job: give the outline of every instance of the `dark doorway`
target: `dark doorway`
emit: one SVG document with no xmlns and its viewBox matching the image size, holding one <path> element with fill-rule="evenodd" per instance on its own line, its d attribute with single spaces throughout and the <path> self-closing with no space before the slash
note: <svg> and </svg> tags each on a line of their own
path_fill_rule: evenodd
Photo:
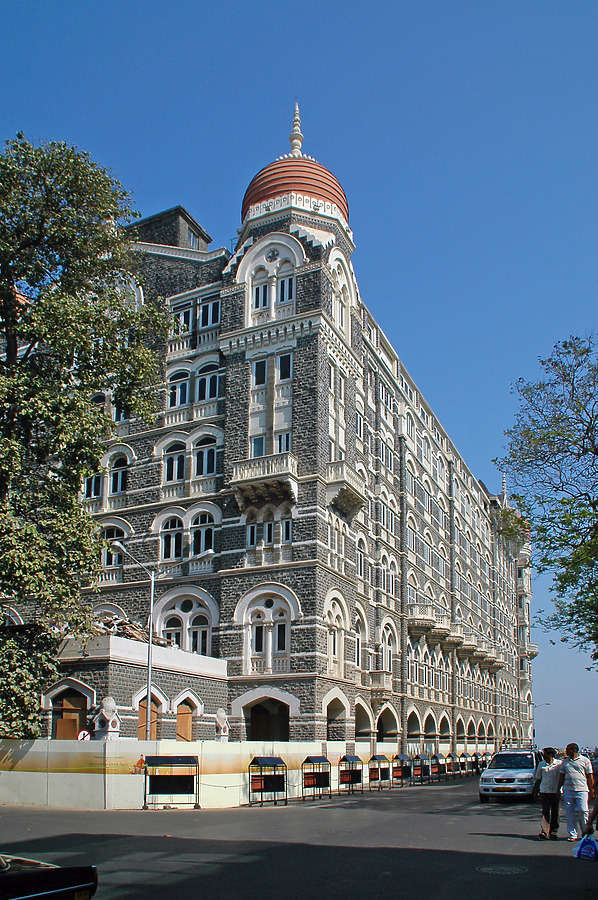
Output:
<svg viewBox="0 0 598 900">
<path fill-rule="evenodd" d="M 276 700 L 267 699 L 250 708 L 249 712 L 248 729 L 248 736 L 250 741 L 289 741 L 289 710 L 288 706 Z"/>
<path fill-rule="evenodd" d="M 87 705 L 87 698 L 74 689 L 67 689 L 52 700 L 52 735 L 55 739 L 76 740 L 78 733 L 86 727 L 88 714 Z"/>
</svg>

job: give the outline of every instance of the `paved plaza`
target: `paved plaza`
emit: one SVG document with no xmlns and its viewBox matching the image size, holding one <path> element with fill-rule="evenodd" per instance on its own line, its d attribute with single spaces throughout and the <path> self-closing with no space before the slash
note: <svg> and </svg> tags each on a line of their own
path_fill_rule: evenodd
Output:
<svg viewBox="0 0 598 900">
<path fill-rule="evenodd" d="M 240 900 L 331 898 L 433 898 L 437 900 L 534 900 L 598 898 L 598 867 L 572 858 L 572 846 L 564 840 L 554 843 L 538 842 L 539 806 L 524 804 L 478 804 L 476 780 L 469 779 L 432 786 L 412 787 L 317 802 L 294 801 L 288 806 L 218 810 L 175 810 L 90 812 L 0 807 L 0 846 L 6 851 L 63 864 L 95 863 L 99 871 L 98 900 L 188 900 L 207 897 Z"/>
</svg>

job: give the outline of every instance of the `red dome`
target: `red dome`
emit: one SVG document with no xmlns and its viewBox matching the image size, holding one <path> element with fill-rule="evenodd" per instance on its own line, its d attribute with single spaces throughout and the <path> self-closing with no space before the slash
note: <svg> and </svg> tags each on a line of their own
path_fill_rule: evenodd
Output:
<svg viewBox="0 0 598 900">
<path fill-rule="evenodd" d="M 273 162 L 257 173 L 246 190 L 242 205 L 242 221 L 244 221 L 250 207 L 258 203 L 291 193 L 298 193 L 330 203 L 335 204 L 347 223 L 349 214 L 347 198 L 338 180 L 322 165 L 309 157 L 289 155 Z"/>
</svg>

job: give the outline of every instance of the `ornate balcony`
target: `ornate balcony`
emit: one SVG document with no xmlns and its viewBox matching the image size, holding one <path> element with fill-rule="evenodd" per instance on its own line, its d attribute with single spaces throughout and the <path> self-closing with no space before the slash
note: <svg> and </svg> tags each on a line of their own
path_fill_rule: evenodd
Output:
<svg viewBox="0 0 598 900">
<path fill-rule="evenodd" d="M 469 626 L 462 626 L 463 630 L 463 641 L 460 647 L 457 648 L 457 652 L 460 658 L 471 657 L 475 652 L 477 648 L 477 642 L 474 634 L 472 630 Z"/>
<path fill-rule="evenodd" d="M 533 659 L 537 656 L 539 652 L 539 648 L 537 644 L 532 642 L 528 642 L 526 646 L 528 659 Z"/>
<path fill-rule="evenodd" d="M 391 699 L 393 690 L 392 681 L 392 673 L 384 670 L 372 670 L 369 672 L 370 688 L 371 692 L 370 697 L 373 706 L 376 707 Z"/>
<path fill-rule="evenodd" d="M 482 640 L 478 640 L 477 645 L 471 656 L 474 663 L 476 662 L 483 668 L 487 656 L 490 651 L 490 647 L 486 641 Z"/>
<path fill-rule="evenodd" d="M 435 619 L 435 623 L 430 631 L 427 633 L 426 638 L 429 644 L 432 645 L 444 642 L 449 636 L 451 632 L 450 616 L 446 612 L 434 608 L 433 613 Z"/>
<path fill-rule="evenodd" d="M 407 622 L 409 633 L 416 637 L 426 634 L 434 628 L 436 621 L 432 605 L 425 603 L 413 603 L 408 605 L 407 612 L 408 617 Z"/>
<path fill-rule="evenodd" d="M 335 506 L 350 517 L 354 516 L 366 502 L 365 487 L 363 480 L 357 472 L 343 460 L 327 463 L 327 503 Z"/>
<path fill-rule="evenodd" d="M 289 452 L 239 461 L 233 464 L 233 473 L 230 484 L 235 494 L 239 507 L 243 510 L 250 503 L 287 500 L 296 503 L 298 493 L 297 470 L 297 458 Z"/>
<path fill-rule="evenodd" d="M 171 336 L 168 341 L 168 358 L 172 360 L 173 359 L 181 358 L 189 355 L 192 349 L 192 336 L 190 332 L 183 332 L 179 334 Z"/>
<path fill-rule="evenodd" d="M 444 638 L 442 642 L 445 647 L 450 650 L 451 649 L 459 648 L 464 642 L 464 637 L 461 625 L 451 622 L 449 634 Z"/>
<path fill-rule="evenodd" d="M 495 658 L 488 667 L 492 673 L 495 673 L 502 669 L 506 667 L 506 663 L 499 653 L 495 651 Z"/>
</svg>

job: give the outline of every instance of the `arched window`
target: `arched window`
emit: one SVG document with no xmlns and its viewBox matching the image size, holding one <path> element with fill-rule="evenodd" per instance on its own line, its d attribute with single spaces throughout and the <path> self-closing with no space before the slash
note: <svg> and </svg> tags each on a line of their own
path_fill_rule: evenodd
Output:
<svg viewBox="0 0 598 900">
<path fill-rule="evenodd" d="M 356 551 L 356 574 L 359 579 L 365 579 L 365 560 L 366 550 L 365 543 L 361 537 L 358 541 Z"/>
<path fill-rule="evenodd" d="M 168 407 L 171 408 L 179 407 L 187 404 L 188 400 L 188 373 L 184 371 L 180 371 L 173 374 L 169 379 L 168 402 Z"/>
<path fill-rule="evenodd" d="M 248 641 L 248 673 L 281 673 L 290 671 L 290 612 L 286 603 L 279 598 L 265 597 L 255 600 L 248 612 L 248 630 L 246 634 Z"/>
<path fill-rule="evenodd" d="M 277 287 L 277 299 L 280 304 L 291 302 L 294 298 L 294 285 L 293 268 L 290 263 L 284 263 L 279 272 Z"/>
<path fill-rule="evenodd" d="M 104 568 L 123 567 L 123 553 L 115 552 L 109 548 L 103 549 L 103 564 Z M 121 541 L 125 536 L 124 531 L 117 527 L 104 527 L 104 539 L 110 543 L 115 540 Z"/>
<path fill-rule="evenodd" d="M 355 665 L 357 668 L 361 668 L 362 646 L 362 628 L 361 621 L 358 619 L 355 625 Z"/>
<path fill-rule="evenodd" d="M 176 560 L 182 558 L 183 548 L 183 524 L 181 519 L 177 517 L 171 517 L 166 521 L 162 527 L 162 560 Z"/>
<path fill-rule="evenodd" d="M 112 464 L 111 470 L 110 487 L 110 492 L 113 494 L 124 493 L 127 489 L 127 472 L 128 460 L 123 456 L 116 458 Z"/>
<path fill-rule="evenodd" d="M 397 592 L 397 568 L 395 562 L 391 561 L 390 565 L 389 574 L 389 579 L 388 592 L 391 597 L 395 597 Z"/>
<path fill-rule="evenodd" d="M 167 640 L 184 650 L 206 656 L 211 655 L 211 638 L 212 622 L 210 612 L 206 605 L 198 598 L 182 594 L 167 603 L 157 616 L 157 631 Z"/>
<path fill-rule="evenodd" d="M 204 656 L 208 655 L 209 633 L 209 622 L 206 615 L 201 614 L 193 617 L 190 624 L 189 630 L 190 648 L 191 652 L 194 652 Z"/>
<path fill-rule="evenodd" d="M 381 561 L 380 572 L 380 587 L 382 591 L 386 592 L 388 588 L 389 572 L 388 561 L 386 557 L 387 556 L 383 556 Z"/>
<path fill-rule="evenodd" d="M 102 494 L 102 474 L 96 474 L 86 478 L 84 484 L 84 495 L 86 500 L 100 498 Z"/>
<path fill-rule="evenodd" d="M 255 312 L 263 309 L 267 309 L 269 305 L 268 294 L 268 283 L 266 270 L 260 268 L 257 271 L 253 279 L 253 308 Z"/>
<path fill-rule="evenodd" d="M 392 632 L 389 626 L 385 626 L 382 636 L 382 642 L 383 670 L 392 674 L 393 668 L 393 654 L 394 642 Z"/>
<path fill-rule="evenodd" d="M 344 669 L 344 630 L 343 626 L 344 620 L 342 609 L 338 601 L 333 599 L 330 603 L 326 617 L 326 621 L 328 630 L 328 665 L 329 673 L 343 677 Z"/>
<path fill-rule="evenodd" d="M 166 482 L 184 481 L 185 477 L 185 445 L 182 443 L 174 443 L 167 448 L 164 459 L 165 463 L 164 468 L 164 477 Z"/>
<path fill-rule="evenodd" d="M 208 550 L 212 550 L 214 542 L 214 520 L 211 514 L 204 512 L 194 517 L 191 527 L 192 554 L 196 556 Z"/>
<path fill-rule="evenodd" d="M 212 437 L 204 437 L 197 442 L 195 456 L 195 472 L 196 476 L 200 477 L 214 474 L 216 470 L 216 440 Z"/>
<path fill-rule="evenodd" d="M 164 624 L 162 634 L 163 638 L 173 645 L 180 647 L 182 646 L 183 638 L 183 628 L 181 619 L 177 616 L 170 616 Z"/>
<path fill-rule="evenodd" d="M 208 364 L 200 369 L 198 373 L 197 390 L 197 399 L 199 403 L 218 398 L 220 394 L 220 390 L 218 368 L 217 364 Z"/>
</svg>

